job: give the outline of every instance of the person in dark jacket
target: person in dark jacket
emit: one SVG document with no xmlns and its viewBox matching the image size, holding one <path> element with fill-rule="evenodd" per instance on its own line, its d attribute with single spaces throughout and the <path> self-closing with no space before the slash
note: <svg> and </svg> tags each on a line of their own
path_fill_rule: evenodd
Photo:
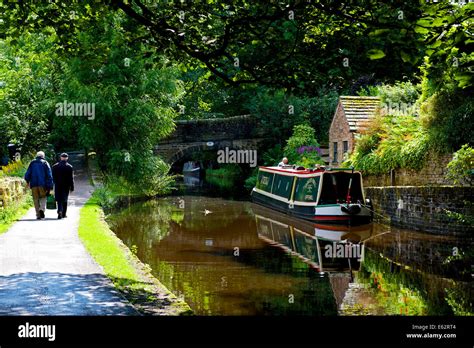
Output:
<svg viewBox="0 0 474 348">
<path fill-rule="evenodd" d="M 54 189 L 55 195 L 55 199 L 58 205 L 58 219 L 66 218 L 67 204 L 69 193 L 74 191 L 74 180 L 73 167 L 67 162 L 68 158 L 68 153 L 62 153 L 60 157 L 61 160 L 53 166 L 52 171 L 53 178 L 55 186 Z"/>
<path fill-rule="evenodd" d="M 50 164 L 44 159 L 45 155 L 43 151 L 39 151 L 35 160 L 31 161 L 24 177 L 32 192 L 35 210 L 37 219 L 45 218 L 46 198 L 53 187 L 53 181 Z"/>
</svg>

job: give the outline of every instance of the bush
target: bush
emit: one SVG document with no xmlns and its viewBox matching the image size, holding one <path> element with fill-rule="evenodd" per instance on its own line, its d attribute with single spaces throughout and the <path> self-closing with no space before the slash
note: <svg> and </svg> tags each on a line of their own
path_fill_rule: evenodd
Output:
<svg viewBox="0 0 474 348">
<path fill-rule="evenodd" d="M 28 161 L 23 162 L 22 160 L 16 160 L 18 161 L 11 162 L 7 165 L 2 167 L 0 172 L 0 176 L 2 175 L 15 177 L 19 177 L 23 178 L 27 170 L 29 164 Z"/>
<path fill-rule="evenodd" d="M 268 166 L 273 166 L 278 164 L 281 160 L 283 156 L 283 152 L 284 152 L 282 147 L 281 144 L 278 144 L 264 152 L 262 156 L 263 165 Z"/>
<path fill-rule="evenodd" d="M 175 176 L 171 176 L 167 174 L 171 167 L 161 159 L 155 156 L 151 153 L 142 153 L 141 155 L 119 151 L 115 152 L 110 152 L 109 164 L 110 173 L 106 177 L 106 183 L 112 187 L 116 187 L 112 191 L 121 191 L 125 190 L 131 192 L 132 195 L 141 195 L 149 197 L 165 194 L 171 192 L 175 180 Z M 119 183 L 117 186 L 115 183 Z"/>
<path fill-rule="evenodd" d="M 142 181 L 130 181 L 127 177 L 111 174 L 103 175 L 103 185 L 94 191 L 94 196 L 98 203 L 105 209 L 110 209 L 116 204 L 120 197 L 130 197 L 134 196 L 145 197 L 155 197 L 153 196 L 168 194 L 173 190 L 176 176 L 169 175 L 162 171 L 158 171 L 155 175 L 151 175 Z"/>
<path fill-rule="evenodd" d="M 221 168 L 213 169 L 206 169 L 206 176 L 211 176 L 225 178 L 236 177 L 242 174 L 242 170 L 238 164 L 224 164 Z"/>
<path fill-rule="evenodd" d="M 470 96 L 463 91 L 455 90 L 437 92 L 426 99 L 421 106 L 420 113 L 420 117 L 423 126 L 428 132 L 430 137 L 430 141 L 435 147 L 438 152 L 447 153 L 459 148 L 464 144 L 473 145 L 474 123 L 474 102 Z"/>
<path fill-rule="evenodd" d="M 315 137 L 315 132 L 313 128 L 307 124 L 295 125 L 293 129 L 293 135 L 287 140 L 287 144 L 284 149 L 285 156 L 287 157 L 290 164 L 294 164 L 306 167 L 312 167 L 316 164 L 324 164 L 321 158 L 321 151 L 318 143 Z"/>
<path fill-rule="evenodd" d="M 408 81 L 409 82 L 397 82 L 393 85 L 384 84 L 375 86 L 370 86 L 358 92 L 359 95 L 370 96 L 380 96 L 382 103 L 391 103 L 415 105 L 420 96 L 421 85 L 415 85 Z"/>
<path fill-rule="evenodd" d="M 461 184 L 474 185 L 474 149 L 466 144 L 461 147 L 461 149 L 454 153 L 453 158 L 447 166 L 448 171 L 446 175 L 446 179 L 453 181 L 454 184 Z"/>
<path fill-rule="evenodd" d="M 241 176 L 243 172 L 241 167 L 237 164 L 224 164 L 221 168 L 213 169 L 206 169 L 206 178 L 205 176 L 206 181 L 210 183 L 215 186 L 225 189 L 230 189 L 234 187 Z"/>
<path fill-rule="evenodd" d="M 408 116 L 400 116 L 396 117 L 386 116 L 378 116 L 370 123 L 368 128 L 357 141 L 355 149 L 348 161 L 342 165 L 347 166 L 351 166 L 364 171 L 368 174 L 379 174 L 386 173 L 393 169 L 400 168 L 421 169 L 430 150 L 430 139 L 427 133 L 421 125 L 418 119 Z"/>
<path fill-rule="evenodd" d="M 245 181 L 244 186 L 246 189 L 251 190 L 255 187 L 257 183 L 258 173 L 258 169 L 255 169 L 252 173 L 252 175 L 248 177 Z"/>
</svg>

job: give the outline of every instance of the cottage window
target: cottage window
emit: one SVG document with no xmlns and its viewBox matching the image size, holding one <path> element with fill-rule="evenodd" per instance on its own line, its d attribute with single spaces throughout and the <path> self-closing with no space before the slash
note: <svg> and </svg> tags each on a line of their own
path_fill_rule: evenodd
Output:
<svg viewBox="0 0 474 348">
<path fill-rule="evenodd" d="M 343 152 L 344 154 L 348 153 L 348 141 L 343 141 Z"/>
<path fill-rule="evenodd" d="M 338 161 L 338 144 L 339 143 L 335 142 L 333 144 L 333 163 L 337 163 Z"/>
</svg>

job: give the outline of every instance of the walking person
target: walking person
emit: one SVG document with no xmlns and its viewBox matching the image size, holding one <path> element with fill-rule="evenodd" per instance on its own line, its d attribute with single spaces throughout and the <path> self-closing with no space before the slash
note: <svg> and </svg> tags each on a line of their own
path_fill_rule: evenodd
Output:
<svg viewBox="0 0 474 348">
<path fill-rule="evenodd" d="M 57 201 L 58 209 L 58 219 L 66 218 L 67 204 L 69 193 L 74 191 L 74 180 L 73 167 L 67 162 L 68 158 L 68 154 L 63 152 L 60 156 L 60 161 L 52 166 L 52 173 L 55 186 L 54 185 L 55 199 Z"/>
<path fill-rule="evenodd" d="M 45 154 L 43 151 L 39 151 L 36 156 L 35 160 L 31 161 L 24 178 L 31 189 L 37 218 L 39 220 L 45 218 L 46 203 L 46 199 L 53 187 L 53 179 L 50 165 L 45 159 Z"/>
</svg>

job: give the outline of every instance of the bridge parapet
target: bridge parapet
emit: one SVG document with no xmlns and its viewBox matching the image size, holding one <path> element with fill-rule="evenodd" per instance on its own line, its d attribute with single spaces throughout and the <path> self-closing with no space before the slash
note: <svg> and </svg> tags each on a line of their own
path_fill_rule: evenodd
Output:
<svg viewBox="0 0 474 348">
<path fill-rule="evenodd" d="M 159 155 L 167 162 L 172 164 L 178 161 L 182 158 L 197 152 L 209 150 L 218 150 L 227 147 L 231 149 L 238 149 L 259 150 L 265 142 L 269 142 L 258 123 L 258 119 L 251 115 L 241 115 L 232 117 L 211 119 L 189 120 L 180 120 L 176 121 L 176 130 L 168 137 L 159 142 L 155 148 L 155 154 Z M 322 148 L 323 152 L 323 158 L 326 162 L 329 161 L 328 148 Z"/>
<path fill-rule="evenodd" d="M 180 120 L 176 121 L 176 130 L 168 137 L 159 142 L 159 144 L 180 143 L 203 141 L 213 141 L 237 139 L 244 139 L 257 138 L 262 136 L 261 131 L 259 131 L 257 119 L 249 115 L 242 115 L 232 117 L 211 119 L 191 120 Z"/>
</svg>

